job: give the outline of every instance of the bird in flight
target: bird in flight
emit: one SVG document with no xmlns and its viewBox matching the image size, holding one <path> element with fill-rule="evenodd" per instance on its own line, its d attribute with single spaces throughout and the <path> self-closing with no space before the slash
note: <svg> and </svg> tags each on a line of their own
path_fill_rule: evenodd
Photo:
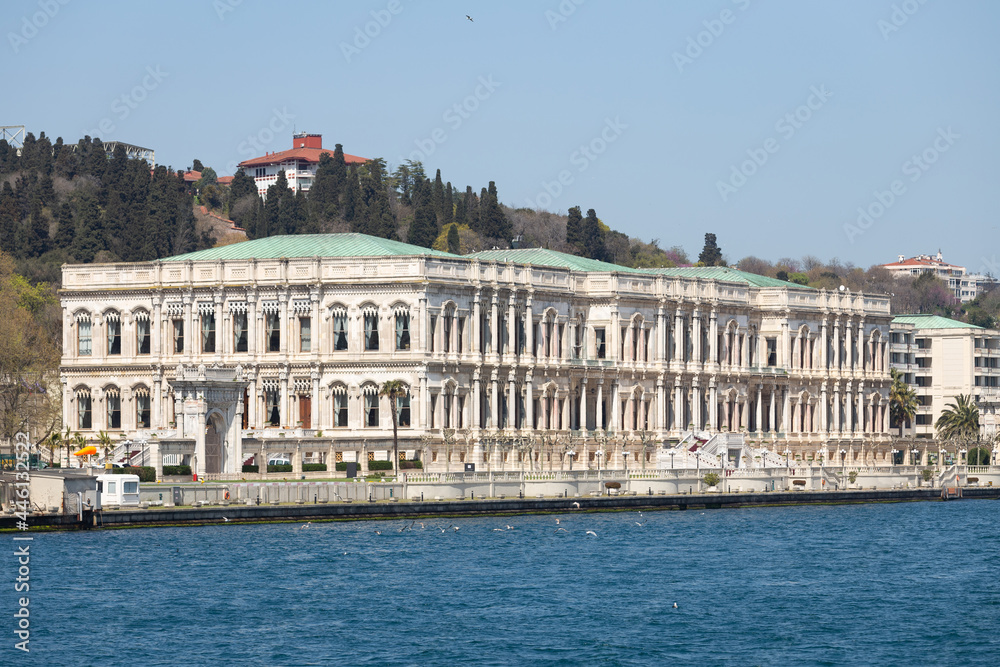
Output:
<svg viewBox="0 0 1000 667">
<path fill-rule="evenodd" d="M 466 17 L 470 22 L 474 22 L 473 18 L 469 15 L 466 15 Z"/>
<path fill-rule="evenodd" d="M 581 508 L 580 507 L 580 503 L 579 502 L 575 502 L 571 504 L 577 509 Z"/>
<path fill-rule="evenodd" d="M 223 518 L 224 522 L 229 522 L 230 520 L 229 518 L 224 516 Z"/>
<path fill-rule="evenodd" d="M 597 536 L 596 532 L 592 531 L 587 531 L 586 533 L 587 535 L 591 535 L 595 537 L 597 537 Z"/>
<path fill-rule="evenodd" d="M 559 527 L 553 532 L 570 532 L 565 529 L 566 528 Z"/>
</svg>

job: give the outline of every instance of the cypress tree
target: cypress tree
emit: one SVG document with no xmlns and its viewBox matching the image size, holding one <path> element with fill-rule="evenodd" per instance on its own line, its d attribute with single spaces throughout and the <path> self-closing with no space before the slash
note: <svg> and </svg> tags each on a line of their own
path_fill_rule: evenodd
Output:
<svg viewBox="0 0 1000 667">
<path fill-rule="evenodd" d="M 344 221 L 350 224 L 359 216 L 361 205 L 361 196 L 358 172 L 357 168 L 352 168 L 348 172 L 343 200 L 342 213 Z"/>
<path fill-rule="evenodd" d="M 445 214 L 444 210 L 445 204 L 445 194 L 440 169 L 437 169 L 432 189 L 432 204 L 440 226 L 445 223 Z"/>
<path fill-rule="evenodd" d="M 479 203 L 475 195 L 472 190 L 471 186 L 467 186 L 464 202 L 466 210 L 465 217 L 470 228 L 477 233 L 481 231 L 481 223 L 479 213 Z"/>
<path fill-rule="evenodd" d="M 414 191 L 414 201 L 416 208 L 413 221 L 410 226 L 407 242 L 412 244 L 430 248 L 437 237 L 439 232 L 433 207 L 430 182 L 420 181 Z"/>
<path fill-rule="evenodd" d="M 480 205 L 481 209 L 481 222 L 482 234 L 487 237 L 509 242 L 512 234 L 512 227 L 498 202 L 496 186 L 494 182 L 490 180 L 488 189 L 484 189 Z"/>
<path fill-rule="evenodd" d="M 338 176 L 335 175 L 335 159 L 328 153 L 322 153 L 315 178 L 308 194 L 308 206 L 310 221 L 310 228 L 319 230 L 336 219 L 340 206 L 340 200 L 343 183 L 338 181 Z"/>
<path fill-rule="evenodd" d="M 448 252 L 454 254 L 460 254 L 460 238 L 457 224 L 450 224 L 447 238 Z"/>
<path fill-rule="evenodd" d="M 582 223 L 583 219 L 581 210 L 579 206 L 569 208 L 566 226 L 566 243 L 582 249 Z"/>
<path fill-rule="evenodd" d="M 57 248 L 62 249 L 66 249 L 70 247 L 73 241 L 75 234 L 74 222 L 72 208 L 68 203 L 64 203 L 59 207 L 56 219 L 58 225 L 55 236 L 53 240 L 53 245 Z"/>
<path fill-rule="evenodd" d="M 466 206 L 464 198 L 456 191 L 455 195 L 454 218 L 455 225 L 468 225 Z"/>
<path fill-rule="evenodd" d="M 705 266 L 719 266 L 723 265 L 722 251 L 717 244 L 716 235 L 713 233 L 705 233 L 705 243 L 703 249 L 699 255 L 698 262 Z"/>
<path fill-rule="evenodd" d="M 455 221 L 454 193 L 452 185 L 449 181 L 445 186 L 444 203 L 444 224 L 449 224 Z"/>
<path fill-rule="evenodd" d="M 37 197 L 32 200 L 30 217 L 28 223 L 24 253 L 24 257 L 36 258 L 48 251 L 50 247 L 49 238 L 49 223 L 48 218 L 44 216 L 42 202 Z"/>
<path fill-rule="evenodd" d="M 582 239 L 584 247 L 584 255 L 593 259 L 606 261 L 607 256 L 607 252 L 605 247 L 603 230 L 601 229 L 599 220 L 594 209 L 589 209 L 587 215 L 582 224 Z"/>
<path fill-rule="evenodd" d="M 71 250 L 74 257 L 79 261 L 85 263 L 92 262 L 97 253 L 107 248 L 104 235 L 102 214 L 95 197 L 89 193 L 84 193 L 79 197 L 77 205 L 77 213 L 78 227 Z"/>
</svg>

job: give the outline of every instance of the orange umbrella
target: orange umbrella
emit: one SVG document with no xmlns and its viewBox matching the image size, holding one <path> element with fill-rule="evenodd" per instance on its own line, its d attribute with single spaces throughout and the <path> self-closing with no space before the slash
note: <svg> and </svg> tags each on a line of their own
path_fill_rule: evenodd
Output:
<svg viewBox="0 0 1000 667">
<path fill-rule="evenodd" d="M 87 446 L 75 452 L 74 451 L 74 456 L 88 456 L 97 454 L 97 448 L 94 446 Z"/>
</svg>

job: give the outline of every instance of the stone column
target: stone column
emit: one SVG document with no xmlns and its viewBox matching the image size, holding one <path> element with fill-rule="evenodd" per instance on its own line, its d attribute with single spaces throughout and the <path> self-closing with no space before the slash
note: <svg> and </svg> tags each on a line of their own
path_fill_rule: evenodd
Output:
<svg viewBox="0 0 1000 667">
<path fill-rule="evenodd" d="M 776 423 L 776 391 L 774 386 L 772 385 L 770 392 L 769 419 L 768 430 L 771 432 L 777 432 L 778 430 Z"/>
<path fill-rule="evenodd" d="M 718 390 L 715 378 L 711 377 L 709 385 L 709 422 L 710 431 L 719 431 L 718 406 Z"/>
<path fill-rule="evenodd" d="M 285 428 L 290 423 L 294 424 L 294 420 L 290 420 L 290 403 L 288 387 L 288 373 L 287 369 L 280 369 L 279 374 L 280 389 L 279 392 L 279 409 L 280 425 Z"/>
<path fill-rule="evenodd" d="M 696 306 L 693 311 L 691 329 L 693 353 L 693 360 L 700 363 L 704 361 L 703 357 L 701 327 L 701 314 L 700 309 Z"/>
<path fill-rule="evenodd" d="M 257 301 L 256 296 L 253 292 L 247 293 L 247 315 L 248 337 L 248 353 L 251 358 L 255 358 L 257 351 L 257 346 L 258 338 L 261 334 L 262 327 L 257 310 Z"/>
<path fill-rule="evenodd" d="M 789 368 L 791 367 L 790 360 L 791 348 L 789 326 L 786 315 L 786 319 L 781 323 L 781 341 L 780 358 L 777 363 L 780 367 Z"/>
<path fill-rule="evenodd" d="M 525 403 L 526 421 L 526 428 L 530 429 L 534 428 L 534 416 L 533 393 L 533 377 L 530 371 L 525 374 L 525 381 L 526 399 Z"/>
<path fill-rule="evenodd" d="M 513 356 L 517 352 L 516 326 L 517 322 L 516 317 L 516 291 L 512 288 L 509 293 L 508 303 L 507 330 L 507 341 L 506 355 Z"/>
<path fill-rule="evenodd" d="M 587 387 L 588 381 L 587 377 L 582 377 L 579 384 L 580 392 L 579 421 L 579 430 L 583 431 L 587 431 Z"/>
<path fill-rule="evenodd" d="M 498 378 L 496 370 L 494 370 L 490 379 L 491 386 L 490 427 L 494 428 L 498 428 L 499 423 L 498 418 L 498 410 L 499 406 L 498 395 Z"/>
<path fill-rule="evenodd" d="M 498 316 L 499 300 L 498 294 L 494 291 L 491 297 L 490 339 L 491 337 L 492 355 L 500 355 L 500 347 L 499 328 L 498 324 L 499 320 Z M 496 421 L 492 422 L 495 426 Z"/>
<path fill-rule="evenodd" d="M 684 356 L 684 339 L 685 337 L 683 313 L 679 305 L 675 308 L 674 315 L 674 353 L 673 358 L 676 363 L 682 363 Z"/>
<path fill-rule="evenodd" d="M 710 312 L 709 337 L 709 361 L 715 363 L 718 358 L 718 352 L 717 348 L 718 340 L 718 334 L 717 311 L 713 306 Z"/>
<path fill-rule="evenodd" d="M 470 407 L 472 408 L 472 427 L 478 429 L 483 428 L 481 421 L 481 413 L 482 409 L 481 402 L 482 399 L 481 392 L 480 373 L 477 369 L 473 374 L 473 392 L 474 398 Z"/>
<path fill-rule="evenodd" d="M 833 323 L 833 331 L 832 350 L 833 354 L 832 367 L 839 370 L 840 366 L 840 317 L 835 315 Z"/>
<path fill-rule="evenodd" d="M 152 318 L 150 324 L 150 334 L 151 338 L 150 345 L 151 355 L 153 359 L 159 360 L 161 355 L 161 341 L 163 333 L 162 303 L 160 298 L 154 298 Z M 64 350 L 72 349 L 69 345 L 64 345 Z"/>
<path fill-rule="evenodd" d="M 853 371 L 854 365 L 854 359 L 852 339 L 853 328 L 849 320 L 845 321 L 844 334 L 844 344 L 845 358 L 842 364 L 846 366 L 848 371 Z"/>
<path fill-rule="evenodd" d="M 481 329 L 482 322 L 481 319 L 481 292 L 480 288 L 476 288 L 473 299 L 472 345 L 471 349 L 474 354 L 481 355 L 482 352 L 480 344 L 482 334 Z"/>
<path fill-rule="evenodd" d="M 600 376 L 597 380 L 597 389 L 595 411 L 595 430 L 603 430 L 604 417 L 603 412 L 604 408 L 603 403 L 603 390 L 604 378 Z"/>
<path fill-rule="evenodd" d="M 786 433 L 790 432 L 789 424 L 790 402 L 790 393 L 788 387 L 783 387 L 783 401 L 781 419 L 781 432 Z"/>
<path fill-rule="evenodd" d="M 762 410 L 763 386 L 759 382 L 757 386 L 757 391 L 755 411 L 755 432 L 762 432 Z"/>
<path fill-rule="evenodd" d="M 828 409 L 828 403 L 827 384 L 824 382 L 821 387 L 820 420 L 819 429 L 821 433 L 827 433 L 828 431 L 827 415 Z"/>
</svg>

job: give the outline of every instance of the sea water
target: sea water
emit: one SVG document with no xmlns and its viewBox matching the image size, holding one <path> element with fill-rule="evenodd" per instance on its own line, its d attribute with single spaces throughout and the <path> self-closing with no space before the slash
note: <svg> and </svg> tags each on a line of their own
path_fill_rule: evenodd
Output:
<svg viewBox="0 0 1000 667">
<path fill-rule="evenodd" d="M 30 654 L 13 649 L 15 621 L 9 612 L 1 663 L 49 665 L 330 665 L 1000 665 L 1000 501 L 968 501 L 645 512 L 621 512 L 407 520 L 153 528 L 36 534 L 31 544 Z M 16 565 L 10 555 L 6 590 L 12 590 Z M 14 611 L 16 594 L 7 593 L 4 607 Z"/>
</svg>

